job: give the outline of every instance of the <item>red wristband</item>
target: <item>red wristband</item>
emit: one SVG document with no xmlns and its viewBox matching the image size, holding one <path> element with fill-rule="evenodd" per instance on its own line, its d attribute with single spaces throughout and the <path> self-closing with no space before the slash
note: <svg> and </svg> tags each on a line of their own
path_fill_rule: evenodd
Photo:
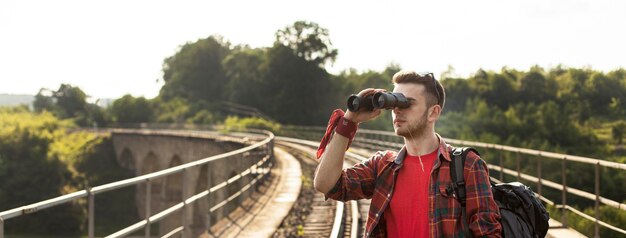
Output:
<svg viewBox="0 0 626 238">
<path fill-rule="evenodd" d="M 358 126 L 358 124 L 349 120 L 344 117 L 341 117 L 339 121 L 335 130 L 336 133 L 346 137 L 351 141 L 352 141 L 355 136 Z"/>
<path fill-rule="evenodd" d="M 321 140 L 320 145 L 317 151 L 317 158 L 319 159 L 324 152 L 327 145 L 330 141 L 334 131 L 339 134 L 349 138 L 348 146 L 347 146 L 346 150 L 348 149 L 356 133 L 357 128 L 358 124 L 351 121 L 347 120 L 343 117 L 344 113 L 341 109 L 337 109 L 333 111 L 333 112 L 329 120 L 327 128 L 325 133 Z"/>
</svg>

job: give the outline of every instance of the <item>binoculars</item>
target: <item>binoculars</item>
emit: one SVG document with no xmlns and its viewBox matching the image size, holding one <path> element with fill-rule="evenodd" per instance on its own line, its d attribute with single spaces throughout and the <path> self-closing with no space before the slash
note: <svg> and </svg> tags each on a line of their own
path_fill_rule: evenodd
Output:
<svg viewBox="0 0 626 238">
<path fill-rule="evenodd" d="M 347 102 L 348 110 L 355 112 L 362 110 L 369 111 L 376 109 L 392 109 L 397 107 L 400 108 L 408 108 L 410 104 L 406 97 L 401 93 L 378 92 L 378 93 L 368 95 L 363 97 L 353 94 L 348 98 Z"/>
</svg>

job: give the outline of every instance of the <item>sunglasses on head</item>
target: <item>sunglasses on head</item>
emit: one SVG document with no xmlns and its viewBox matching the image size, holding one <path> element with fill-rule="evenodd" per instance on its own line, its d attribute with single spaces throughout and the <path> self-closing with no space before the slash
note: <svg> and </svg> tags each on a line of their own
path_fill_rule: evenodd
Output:
<svg viewBox="0 0 626 238">
<path fill-rule="evenodd" d="M 441 103 L 440 102 L 440 94 L 438 89 L 436 80 L 433 73 L 429 72 L 420 72 L 422 73 L 417 73 L 418 79 L 418 80 L 421 79 L 426 78 L 424 79 L 432 81 L 435 91 L 437 95 L 437 104 Z"/>
</svg>

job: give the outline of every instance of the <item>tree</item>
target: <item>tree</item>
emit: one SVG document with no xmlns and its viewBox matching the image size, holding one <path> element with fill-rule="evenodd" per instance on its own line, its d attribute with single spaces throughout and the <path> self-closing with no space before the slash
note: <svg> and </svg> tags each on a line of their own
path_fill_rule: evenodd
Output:
<svg viewBox="0 0 626 238">
<path fill-rule="evenodd" d="M 164 60 L 163 68 L 163 77 L 165 84 L 161 89 L 160 97 L 165 101 L 178 97 L 192 101 L 199 101 L 212 102 L 223 99 L 223 93 L 224 87 L 227 82 L 226 76 L 222 67 L 222 62 L 230 52 L 230 43 L 226 41 L 220 36 L 212 36 L 205 39 L 201 39 L 195 42 L 183 45 L 179 51 L 174 55 Z"/>
<path fill-rule="evenodd" d="M 288 47 L 293 50 L 297 56 L 314 63 L 321 67 L 328 62 L 333 63 L 338 53 L 338 50 L 333 48 L 330 39 L 328 30 L 319 26 L 317 23 L 302 21 L 297 21 L 292 25 L 276 32 L 276 42 Z"/>
<path fill-rule="evenodd" d="M 557 86 L 556 82 L 552 79 L 547 78 L 543 75 L 542 71 L 536 70 L 532 70 L 521 78 L 520 83 L 520 98 L 526 102 L 535 103 L 537 104 L 545 102 L 556 99 Z"/>
<path fill-rule="evenodd" d="M 54 95 L 56 99 L 56 103 L 60 108 L 62 113 L 61 118 L 70 118 L 80 116 L 84 116 L 87 103 L 86 100 L 87 96 L 80 88 L 72 86 L 68 84 L 61 84 L 61 85 Z"/>
<path fill-rule="evenodd" d="M 128 94 L 114 101 L 110 109 L 112 115 L 118 123 L 136 123 L 149 122 L 153 120 L 154 114 L 152 107 L 149 101 L 142 97 L 136 98 Z"/>
<path fill-rule="evenodd" d="M 331 104 L 333 96 L 330 76 L 323 66 L 326 62 L 332 62 L 338 52 L 330 45 L 328 31 L 314 23 L 304 22 L 295 22 L 294 24 L 276 33 L 276 42 L 267 52 L 267 70 L 262 86 L 264 94 L 267 98 L 262 109 L 282 123 L 306 125 L 317 125 L 325 123 L 332 109 Z"/>
<path fill-rule="evenodd" d="M 267 100 L 267 96 L 269 92 L 265 91 L 261 88 L 264 79 L 267 73 L 267 54 L 265 49 L 251 49 L 248 47 L 242 47 L 235 50 L 223 60 L 223 66 L 228 82 L 224 90 L 225 96 L 225 100 L 236 103 L 259 108 L 263 106 Z"/>
<path fill-rule="evenodd" d="M 33 103 L 33 107 L 35 111 L 39 113 L 43 111 L 47 111 L 52 112 L 59 110 L 53 97 L 53 92 L 50 90 L 42 88 L 38 92 L 35 97 L 35 101 Z M 48 93 L 49 95 L 44 95 Z"/>
</svg>

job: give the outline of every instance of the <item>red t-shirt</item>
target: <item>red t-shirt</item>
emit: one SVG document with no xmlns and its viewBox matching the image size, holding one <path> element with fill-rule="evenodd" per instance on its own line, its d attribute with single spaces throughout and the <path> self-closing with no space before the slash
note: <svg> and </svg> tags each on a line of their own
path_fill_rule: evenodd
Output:
<svg viewBox="0 0 626 238">
<path fill-rule="evenodd" d="M 421 159 L 423 166 L 423 170 L 418 156 L 414 156 L 407 154 L 404 160 L 402 168 L 399 170 L 391 200 L 387 208 L 384 213 L 388 237 L 429 237 L 429 230 L 428 213 L 429 209 L 428 198 L 428 194 L 429 181 L 432 168 L 437 155 L 437 150 L 426 155 L 422 155 Z"/>
</svg>

